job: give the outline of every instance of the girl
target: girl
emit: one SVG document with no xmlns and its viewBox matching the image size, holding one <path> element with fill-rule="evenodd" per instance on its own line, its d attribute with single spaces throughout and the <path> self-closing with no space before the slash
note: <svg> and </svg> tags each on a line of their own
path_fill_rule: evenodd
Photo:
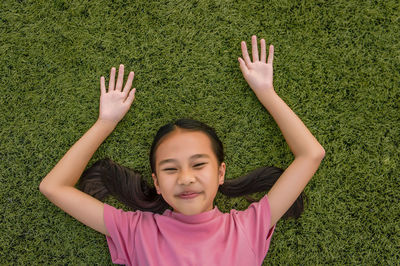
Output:
<svg viewBox="0 0 400 266">
<path fill-rule="evenodd" d="M 261 58 L 259 58 L 256 36 L 252 36 L 252 47 L 253 63 L 250 59 L 245 42 L 241 43 L 243 58 L 238 58 L 243 76 L 260 101 L 277 123 L 295 158 L 285 171 L 274 167 L 262 167 L 241 178 L 225 181 L 225 164 L 222 144 L 212 128 L 198 121 L 187 119 L 181 119 L 160 128 L 153 142 L 150 153 L 150 161 L 154 187 L 148 185 L 137 172 L 106 159 L 98 161 L 85 171 L 88 162 L 101 143 L 108 137 L 129 109 L 135 97 L 136 89 L 130 90 L 134 75 L 131 71 L 122 91 L 124 66 L 120 64 L 117 82 L 114 87 L 115 68 L 111 69 L 109 88 L 106 93 L 104 76 L 100 80 L 101 91 L 99 117 L 95 124 L 77 141 L 42 181 L 39 187 L 41 192 L 54 204 L 86 225 L 106 235 L 111 257 L 114 263 L 132 265 L 261 265 L 267 252 L 276 224 L 281 217 L 299 217 L 303 209 L 302 192 L 318 168 L 325 154 L 324 149 L 301 121 L 276 93 L 273 87 L 273 61 L 274 47 L 270 44 L 267 62 L 266 57 L 265 39 L 261 39 Z M 213 204 L 217 191 L 229 196 L 239 196 L 269 190 L 266 195 L 243 211 L 232 210 L 228 213 L 222 213 Z M 101 201 L 107 194 L 112 194 L 135 211 L 124 212 Z M 82 174 L 79 190 L 74 187 Z"/>
</svg>

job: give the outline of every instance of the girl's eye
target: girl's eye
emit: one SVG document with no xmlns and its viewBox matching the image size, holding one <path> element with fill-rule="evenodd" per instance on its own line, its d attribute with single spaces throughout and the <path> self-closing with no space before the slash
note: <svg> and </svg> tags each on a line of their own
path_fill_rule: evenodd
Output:
<svg viewBox="0 0 400 266">
<path fill-rule="evenodd" d="M 167 171 L 174 171 L 177 169 L 173 168 L 167 168 L 163 170 Z M 194 167 L 198 167 L 203 165 L 207 163 L 200 163 L 195 165 L 194 166 Z"/>
<path fill-rule="evenodd" d="M 206 164 L 204 163 L 198 163 L 200 164 L 196 164 L 195 167 L 196 167 Z"/>
</svg>

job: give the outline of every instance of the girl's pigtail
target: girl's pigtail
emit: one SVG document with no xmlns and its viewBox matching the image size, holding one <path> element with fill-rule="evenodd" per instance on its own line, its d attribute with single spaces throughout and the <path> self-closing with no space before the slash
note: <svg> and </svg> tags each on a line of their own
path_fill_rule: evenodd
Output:
<svg viewBox="0 0 400 266">
<path fill-rule="evenodd" d="M 253 202 L 258 201 L 248 195 L 250 194 L 260 192 L 269 191 L 284 171 L 283 169 L 276 167 L 270 166 L 272 167 L 260 167 L 241 177 L 233 179 L 226 179 L 224 184 L 220 185 L 219 190 L 221 193 L 229 197 L 234 197 L 243 196 L 249 203 Z M 299 218 L 304 209 L 303 199 L 307 200 L 307 199 L 303 191 L 296 200 L 288 210 L 283 216 L 283 218 L 287 219 L 291 217 L 296 219 Z"/>
<path fill-rule="evenodd" d="M 114 162 L 109 157 L 96 162 L 90 167 L 84 171 L 79 181 L 79 188 L 84 192 L 102 201 L 108 195 L 112 195 L 133 210 L 148 211 L 161 214 L 167 209 L 172 209 L 157 192 L 154 186 L 148 184 L 142 177 L 140 173 L 127 167 L 122 166 Z M 229 197 L 235 197 L 244 196 L 250 202 L 257 201 L 249 196 L 251 193 L 269 191 L 284 171 L 282 168 L 272 167 L 260 167 L 241 177 L 234 179 L 225 179 L 224 184 L 220 185 L 218 190 L 223 194 Z M 165 136 L 173 132 L 179 128 L 183 130 L 194 131 L 200 131 L 208 135 L 210 139 L 212 148 L 220 165 L 224 160 L 224 152 L 223 145 L 213 128 L 202 122 L 188 118 L 182 118 L 161 127 L 158 131 L 154 139 L 151 147 L 149 159 L 152 173 L 155 173 L 156 162 L 155 157 L 155 151 Z M 304 206 L 303 199 L 307 200 L 303 191 L 282 218 L 291 218 L 289 217 L 298 218 L 304 210 Z"/>
<path fill-rule="evenodd" d="M 127 167 L 122 166 L 108 158 L 97 161 L 90 167 L 84 171 L 79 181 L 78 188 L 82 191 L 102 201 L 110 194 L 134 211 L 139 210 L 144 211 L 148 211 L 161 214 L 170 207 L 157 192 L 154 186 L 150 186 L 142 177 L 140 173 Z M 219 190 L 221 193 L 229 197 L 238 197 L 243 196 L 249 203 L 258 201 L 248 195 L 257 192 L 269 191 L 274 184 L 278 179 L 284 170 L 277 167 L 260 167 L 241 177 L 233 179 L 226 179 L 224 184 L 220 185 Z M 303 191 L 293 204 L 283 216 L 283 218 L 298 218 L 304 210 L 303 200 L 307 200 Z"/>
<path fill-rule="evenodd" d="M 150 211 L 156 213 L 162 214 L 169 206 L 160 195 L 159 195 L 154 187 L 149 185 L 142 177 L 140 173 L 127 167 L 122 166 L 108 158 L 105 158 L 97 161 L 90 167 L 84 171 L 79 181 L 78 188 L 82 191 L 102 201 L 109 195 L 113 196 L 121 202 L 133 210 Z"/>
</svg>

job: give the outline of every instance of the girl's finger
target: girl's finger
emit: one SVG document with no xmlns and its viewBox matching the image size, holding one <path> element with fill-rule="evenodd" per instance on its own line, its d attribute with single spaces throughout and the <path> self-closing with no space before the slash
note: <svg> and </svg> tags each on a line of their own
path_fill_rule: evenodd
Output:
<svg viewBox="0 0 400 266">
<path fill-rule="evenodd" d="M 122 64 L 120 64 L 119 69 L 118 77 L 116 87 L 115 89 L 118 91 L 121 91 L 123 83 L 124 71 L 124 65 Z"/>
<path fill-rule="evenodd" d="M 244 76 L 247 76 L 248 72 L 248 69 L 244 61 L 240 58 L 238 58 L 240 64 L 240 68 Z"/>
<path fill-rule="evenodd" d="M 252 51 L 253 59 L 253 63 L 257 61 L 259 61 L 258 51 L 257 38 L 254 34 L 252 37 Z"/>
<path fill-rule="evenodd" d="M 109 84 L 109 88 L 108 92 L 110 92 L 110 91 L 114 90 L 115 80 L 115 72 L 117 70 L 113 67 L 111 68 L 110 79 Z"/>
<path fill-rule="evenodd" d="M 125 98 L 128 93 L 131 87 L 134 76 L 134 72 L 130 72 L 128 76 L 128 79 L 125 85 L 123 92 L 124 96 L 125 96 Z"/>
<path fill-rule="evenodd" d="M 263 39 L 261 39 L 261 62 L 266 63 L 266 49 L 265 40 Z"/>
<path fill-rule="evenodd" d="M 251 62 L 247 49 L 246 43 L 243 41 L 242 40 L 241 45 L 243 58 L 245 62 L 248 66 L 252 63 Z"/>
<path fill-rule="evenodd" d="M 124 103 L 129 105 L 130 106 L 135 98 L 136 88 L 135 88 L 131 90 L 129 94 Z"/>
<path fill-rule="evenodd" d="M 274 51 L 274 47 L 275 46 L 271 45 L 269 47 L 268 63 L 269 64 L 273 64 Z"/>
<path fill-rule="evenodd" d="M 105 80 L 103 76 L 101 76 L 100 81 L 100 85 L 101 95 L 104 95 L 106 93 Z"/>
</svg>

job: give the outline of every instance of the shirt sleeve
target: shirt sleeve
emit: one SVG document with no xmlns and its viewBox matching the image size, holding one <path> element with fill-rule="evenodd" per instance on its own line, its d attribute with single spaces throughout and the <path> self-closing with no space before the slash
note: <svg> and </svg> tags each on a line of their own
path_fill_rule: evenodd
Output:
<svg viewBox="0 0 400 266">
<path fill-rule="evenodd" d="M 251 246 L 256 256 L 258 261 L 262 262 L 267 254 L 272 236 L 276 226 L 276 223 L 270 230 L 271 218 L 270 207 L 268 199 L 267 194 L 257 202 L 253 202 L 246 210 L 242 211 L 234 211 L 235 214 L 244 232 L 248 238 L 250 246 Z"/>
<path fill-rule="evenodd" d="M 141 211 L 132 212 L 128 212 L 116 208 L 107 204 L 104 204 L 104 222 L 108 232 L 109 232 L 110 236 L 106 236 L 107 241 L 111 257 L 113 263 L 120 264 L 126 264 L 133 259 L 134 245 L 134 241 L 136 229 L 139 220 L 141 215 Z"/>
</svg>

